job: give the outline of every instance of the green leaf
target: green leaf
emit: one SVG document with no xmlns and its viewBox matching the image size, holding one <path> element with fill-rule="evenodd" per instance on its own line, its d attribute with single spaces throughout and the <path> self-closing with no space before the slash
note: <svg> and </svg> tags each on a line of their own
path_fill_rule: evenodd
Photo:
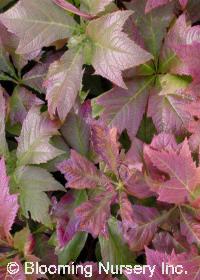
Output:
<svg viewBox="0 0 200 280">
<path fill-rule="evenodd" d="M 62 154 L 51 160 L 46 163 L 40 164 L 39 167 L 41 167 L 45 169 L 50 172 L 56 172 L 57 170 L 57 165 L 64 160 L 68 159 L 69 158 L 70 150 L 68 146 L 61 136 L 57 135 L 55 137 L 54 135 L 50 141 L 50 145 L 51 144 L 56 148 L 64 152 Z"/>
<path fill-rule="evenodd" d="M 14 68 L 9 59 L 9 55 L 8 54 L 5 50 L 2 44 L 1 39 L 0 40 L 0 71 L 7 73 L 14 77 L 16 77 L 15 69 Z M 1 73 L 1 75 L 0 79 L 4 80 L 5 78 L 6 80 L 6 76 Z M 7 80 L 11 79 L 12 82 L 12 78 L 7 77 Z"/>
<path fill-rule="evenodd" d="M 20 232 L 15 233 L 14 238 L 14 248 L 23 253 L 24 253 L 25 246 L 27 242 L 30 235 L 30 231 L 28 227 L 23 228 Z"/>
<path fill-rule="evenodd" d="M 28 113 L 26 119 L 24 120 L 21 133 L 18 139 L 18 146 L 17 150 L 18 166 L 30 164 L 37 164 L 44 163 L 62 154 L 64 152 L 56 148 L 49 143 L 51 137 L 58 134 L 58 128 L 57 124 L 49 119 L 47 113 L 41 114 L 38 107 L 33 107 Z"/>
<path fill-rule="evenodd" d="M 88 234 L 87 233 L 79 232 L 81 233 L 77 233 L 74 237 L 68 244 L 58 255 L 58 260 L 59 264 L 64 265 L 70 262 L 71 261 L 76 261 L 77 258 L 84 247 L 85 243 L 87 239 Z"/>
<path fill-rule="evenodd" d="M 108 262 L 113 265 L 129 265 L 127 264 L 133 265 L 135 262 L 135 255 L 129 250 L 128 246 L 123 240 L 122 235 L 120 231 L 119 224 L 119 223 L 114 217 L 110 219 L 108 223 L 108 230 L 109 234 L 108 238 L 105 238 L 100 236 L 99 239 L 101 249 L 101 253 L 103 260 L 104 263 Z"/>
<path fill-rule="evenodd" d="M 23 167 L 16 170 L 15 176 L 17 184 L 19 188 L 20 196 L 20 202 L 23 213 L 27 219 L 30 215 L 33 220 L 40 222 L 47 226 L 51 226 L 51 220 L 49 214 L 49 208 L 51 203 L 49 198 L 45 192 L 52 191 L 65 191 L 64 187 L 59 183 L 55 180 L 51 174 L 45 170 L 41 168 L 31 166 L 33 167 Z"/>
<path fill-rule="evenodd" d="M 82 116 L 73 112 L 70 112 L 67 117 L 65 121 L 65 122 L 61 128 L 61 132 L 66 142 L 74 149 L 82 155 L 87 155 L 89 148 L 89 128 Z"/>
<path fill-rule="evenodd" d="M 0 113 L 1 111 L 0 118 L 0 155 L 3 156 L 1 155 L 7 156 L 8 154 L 8 148 L 6 140 L 5 130 L 5 126 L 6 110 L 6 105 L 5 100 L 3 94 L 3 90 L 0 86 Z"/>
<path fill-rule="evenodd" d="M 105 10 L 106 6 L 107 6 L 112 2 L 114 1 L 112 0 L 82 0 L 81 3 L 82 4 L 84 9 L 85 9 L 93 15 L 95 15 Z"/>
</svg>

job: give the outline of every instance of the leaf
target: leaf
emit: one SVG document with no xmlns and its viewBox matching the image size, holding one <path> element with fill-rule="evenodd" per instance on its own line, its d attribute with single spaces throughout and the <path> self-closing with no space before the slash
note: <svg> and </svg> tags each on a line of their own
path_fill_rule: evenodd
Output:
<svg viewBox="0 0 200 280">
<path fill-rule="evenodd" d="M 52 216 L 55 217 L 57 223 L 56 228 L 56 232 L 58 243 L 59 248 L 58 253 L 61 254 L 61 259 L 66 254 L 70 254 L 69 249 L 76 244 L 77 239 L 79 240 L 80 234 L 76 231 L 78 230 L 78 226 L 79 220 L 74 213 L 75 208 L 87 200 L 87 196 L 86 191 L 82 190 L 80 191 L 68 191 L 67 194 L 62 197 L 58 203 L 56 199 L 57 198 L 53 198 Z M 85 239 L 88 236 L 84 234 L 80 235 Z M 83 246 L 83 244 L 79 246 Z M 73 254 L 72 252 L 71 255 Z"/>
<path fill-rule="evenodd" d="M 91 19 L 92 17 L 92 16 L 84 12 L 83 12 L 76 8 L 77 7 L 73 5 L 67 1 L 63 0 L 52 0 L 53 2 L 62 8 L 66 10 L 82 17 L 86 19 Z"/>
<path fill-rule="evenodd" d="M 19 252 L 25 254 L 23 255 L 28 257 L 31 253 L 32 253 L 35 241 L 32 234 L 31 233 L 28 227 L 26 227 L 24 228 L 18 232 L 15 233 L 13 240 L 14 244 L 14 248 L 18 250 Z"/>
<path fill-rule="evenodd" d="M 58 134 L 57 127 L 56 123 L 48 119 L 48 116 L 44 114 L 41 115 L 38 107 L 33 107 L 28 113 L 26 118 L 23 123 L 21 133 L 18 139 L 18 145 L 17 152 L 18 164 L 19 166 L 29 164 L 35 164 L 44 163 L 54 158 L 63 153 L 62 151 L 55 148 L 49 143 L 50 138 L 54 135 Z"/>
<path fill-rule="evenodd" d="M 58 256 L 59 264 L 64 265 L 72 261 L 76 261 L 76 260 L 80 254 L 84 247 L 87 239 L 87 234 L 82 232 L 80 232 L 75 235 L 71 241 L 69 241 L 68 245 L 60 252 Z"/>
<path fill-rule="evenodd" d="M 41 167 L 45 169 L 50 172 L 57 172 L 57 165 L 63 161 L 64 160 L 68 159 L 70 155 L 70 149 L 62 137 L 58 135 L 52 137 L 50 143 L 56 148 L 62 151 L 63 151 L 63 153 L 55 158 L 51 160 L 46 163 L 43 163 L 38 166 Z"/>
<path fill-rule="evenodd" d="M 105 238 L 101 236 L 100 235 L 99 240 L 101 249 L 101 253 L 103 260 L 105 264 L 108 262 L 112 265 L 124 265 L 133 264 L 135 256 L 134 256 L 133 252 L 130 251 L 127 244 L 126 245 L 122 237 L 122 233 L 120 229 L 120 224 L 114 217 L 109 219 L 108 224 L 108 238 Z"/>
<path fill-rule="evenodd" d="M 67 192 L 67 194 L 61 198 L 61 200 L 53 206 L 53 216 L 55 216 L 57 221 L 57 226 L 56 228 L 59 245 L 61 247 L 58 251 L 58 258 L 59 264 L 65 264 L 76 260 L 84 246 L 87 239 L 87 233 L 81 233 L 77 232 L 77 228 L 78 220 L 74 214 L 74 209 L 84 201 L 88 199 L 85 191 L 79 191 L 77 192 Z"/>
<path fill-rule="evenodd" d="M 133 41 L 129 39 L 127 34 L 123 33 L 122 30 L 124 24 L 132 12 L 128 11 L 119 11 L 103 16 L 98 19 L 90 21 L 87 27 L 86 32 L 88 37 L 91 41 L 93 45 L 93 52 L 91 62 L 95 69 L 95 74 L 101 75 L 120 87 L 127 88 L 122 78 L 122 71 L 127 69 L 144 63 L 152 58 L 150 54 L 137 45 Z"/>
<path fill-rule="evenodd" d="M 105 182 L 101 179 L 100 174 L 95 165 L 84 157 L 79 154 L 74 150 L 71 150 L 71 156 L 69 160 L 64 161 L 58 165 L 58 169 L 61 173 L 65 175 L 65 177 L 68 182 L 66 186 L 71 188 L 78 189 L 92 189 Z"/>
<path fill-rule="evenodd" d="M 157 251 L 165 253 L 170 254 L 174 251 L 176 253 L 181 253 L 185 251 L 185 248 L 171 235 L 167 232 L 163 231 L 156 234 L 155 237 L 152 242 L 153 244 L 154 249 Z"/>
<path fill-rule="evenodd" d="M 158 229 L 158 226 L 161 224 L 168 218 L 169 214 L 168 212 L 161 215 L 159 213 L 156 208 L 144 207 L 145 206 L 135 205 L 133 207 L 133 224 L 128 227 L 124 233 L 124 237 L 129 246 L 130 249 L 135 252 L 143 250 L 143 248 L 151 242 L 154 236 Z"/>
<path fill-rule="evenodd" d="M 175 67 L 173 68 L 175 69 L 172 70 L 181 75 L 188 75 L 192 76 L 193 80 L 194 81 L 198 83 L 200 82 L 199 75 L 198 76 L 199 70 L 199 65 L 200 57 L 199 52 L 200 42 L 195 42 L 192 44 L 184 45 L 180 45 L 176 46 L 176 53 L 181 60 L 183 62 L 181 63 Z"/>
<path fill-rule="evenodd" d="M 147 0 L 147 1 L 145 9 L 145 13 L 147 13 L 151 11 L 151 10 L 163 5 L 165 5 L 170 1 L 168 0 Z"/>
<path fill-rule="evenodd" d="M 45 192 L 54 191 L 65 191 L 64 187 L 54 179 L 52 175 L 45 170 L 41 168 L 31 166 L 33 167 L 21 167 L 16 170 L 16 180 L 19 187 L 20 195 L 20 203 L 23 213 L 27 219 L 29 218 L 29 214 L 34 221 L 40 222 L 48 226 L 52 223 L 49 214 L 50 200 Z"/>
<path fill-rule="evenodd" d="M 189 144 L 192 151 L 199 151 L 200 139 L 200 128 L 199 124 L 200 124 L 199 120 L 197 121 L 192 121 L 189 123 L 187 128 L 190 133 L 192 133 L 192 134 L 189 139 Z M 198 104 L 199 103 L 195 104 L 198 105 Z"/>
<path fill-rule="evenodd" d="M 145 13 L 147 13 L 151 11 L 151 10 L 164 5 L 168 4 L 171 0 L 148 0 L 145 8 Z M 184 9 L 186 7 L 188 0 L 179 0 L 179 2 L 182 8 Z"/>
<path fill-rule="evenodd" d="M 155 167 L 156 167 L 161 171 L 170 176 L 170 179 L 162 183 L 158 191 L 159 196 L 158 200 L 170 203 L 174 203 L 179 204 L 184 203 L 194 197 L 194 193 L 199 184 L 200 180 L 200 169 L 196 167 L 196 165 L 193 160 L 191 154 L 187 140 L 185 140 L 182 145 L 181 148 L 176 151 L 172 150 L 167 151 L 163 150 L 158 150 L 145 146 L 145 152 L 148 156 Z"/>
<path fill-rule="evenodd" d="M 171 279 L 172 274 L 164 274 L 162 269 L 162 265 L 163 263 L 173 265 L 174 267 L 181 264 L 184 271 L 180 274 L 174 274 L 173 277 L 174 280 L 198 280 L 200 275 L 199 265 L 200 263 L 200 258 L 197 256 L 193 255 L 189 253 L 176 254 L 173 252 L 170 254 L 163 253 L 147 248 L 145 249 L 147 260 L 147 264 L 152 267 L 155 266 L 154 274 L 151 277 L 150 272 L 143 274 L 138 275 L 133 273 L 129 275 L 126 271 L 125 273 L 126 277 L 130 280 L 146 280 L 150 278 L 153 280 L 167 280 Z M 187 273 L 184 272 L 187 271 Z"/>
<path fill-rule="evenodd" d="M 9 240 L 10 232 L 10 231 L 15 220 L 18 210 L 19 207 L 18 202 L 18 195 L 12 194 L 14 195 L 9 195 L 9 186 L 8 184 L 9 180 L 6 174 L 6 169 L 5 162 L 3 158 L 1 158 L 0 163 L 0 239 L 5 237 Z"/>
<path fill-rule="evenodd" d="M 5 130 L 5 126 L 6 110 L 6 103 L 3 94 L 3 90 L 0 86 L 0 113 L 1 111 L 0 118 L 0 153 L 1 157 L 2 155 L 6 156 L 8 152 L 8 148 L 6 140 Z"/>
<path fill-rule="evenodd" d="M 126 128 L 131 137 L 136 135 L 145 110 L 148 97 L 148 91 L 154 79 L 155 78 L 136 78 L 131 81 L 127 82 L 128 90 L 123 89 L 116 87 L 105 93 L 96 99 L 97 104 L 103 106 L 103 111 L 101 115 L 102 119 L 112 127 L 117 127 L 120 133 Z"/>
<path fill-rule="evenodd" d="M 174 16 L 173 11 L 173 3 L 170 5 L 156 9 L 147 14 L 145 14 L 145 10 L 146 0 L 135 0 L 128 3 L 127 2 L 125 6 L 129 9 L 134 11 L 133 16 L 133 17 L 135 24 L 138 29 L 144 40 L 146 49 L 151 52 L 154 56 L 156 58 L 158 58 L 162 44 L 163 40 L 165 36 L 170 23 Z M 158 3 L 160 1 L 154 0 Z"/>
<path fill-rule="evenodd" d="M 24 75 L 22 80 L 23 84 L 34 89 L 35 90 L 41 92 L 45 91 L 44 90 L 43 84 L 45 79 L 50 65 L 57 60 L 60 59 L 62 52 L 56 52 L 55 54 L 53 53 L 54 54 L 49 53 L 46 59 L 43 60 L 38 62 L 33 68 Z"/>
<path fill-rule="evenodd" d="M 179 2 L 182 8 L 185 9 L 188 3 L 188 0 L 179 0 Z"/>
<path fill-rule="evenodd" d="M 24 88 L 17 86 L 14 90 L 9 102 L 10 104 L 11 109 L 10 116 L 12 124 L 15 123 L 20 123 L 22 124 L 27 115 L 28 111 L 30 110 L 32 106 L 38 106 L 44 104 L 44 102 L 35 95 L 25 88 Z"/>
<path fill-rule="evenodd" d="M 99 14 L 99 13 L 104 11 L 107 6 L 112 2 L 114 1 L 112 0 L 82 0 L 83 5 L 87 7 L 87 10 L 91 13 L 89 14 L 95 15 Z"/>
<path fill-rule="evenodd" d="M 181 229 L 181 233 L 185 236 L 186 236 L 188 243 L 192 245 L 194 242 L 198 247 L 200 244 L 200 221 L 194 211 L 187 211 L 186 209 L 182 208 L 180 208 L 180 212 L 181 220 L 180 225 Z"/>
<path fill-rule="evenodd" d="M 117 169 L 119 164 L 119 144 L 117 140 L 117 132 L 116 128 L 108 129 L 103 123 L 99 122 L 94 122 L 91 126 L 91 139 L 94 150 L 100 158 L 101 160 L 105 162 L 112 171 L 117 174 L 118 173 Z"/>
<path fill-rule="evenodd" d="M 18 47 L 17 52 L 21 54 L 25 54 L 33 52 L 40 50 L 43 46 L 48 46 L 52 43 L 58 40 L 68 38 L 73 30 L 75 23 L 72 17 L 68 15 L 61 9 L 55 5 L 53 3 L 51 0 L 43 0 L 42 2 L 39 0 L 31 1 L 21 0 L 13 7 L 3 14 L 1 14 L 0 19 L 4 25 L 8 28 L 8 30 L 16 35 L 20 38 L 20 42 Z"/>
<path fill-rule="evenodd" d="M 115 194 L 111 192 L 109 193 L 103 192 L 87 202 L 84 203 L 79 206 L 75 211 L 76 214 L 79 219 L 79 225 L 78 227 L 79 231 L 85 231 L 91 234 L 92 234 L 93 238 L 95 238 L 100 235 L 107 236 L 107 222 L 109 218 L 110 214 L 110 207 L 115 195 Z"/>
<path fill-rule="evenodd" d="M 11 54 L 11 44 L 13 44 L 13 40 L 11 38 L 11 34 L 8 33 L 6 29 L 2 24 L 0 21 L 0 24 L 0 62 L 0 71 L 4 73 L 8 73 L 10 75 L 14 77 L 16 77 L 15 70 L 11 62 L 10 62 L 8 50 Z M 9 49 L 8 47 L 9 44 Z"/>
<path fill-rule="evenodd" d="M 55 62 L 51 64 L 44 84 L 47 90 L 46 98 L 48 102 L 48 109 L 51 117 L 55 116 L 57 112 L 59 117 L 63 122 L 70 111 L 74 105 L 78 92 L 81 88 L 82 79 L 83 73 L 82 69 L 83 59 L 82 55 L 79 50 L 75 53 L 70 50 L 63 55 L 60 60 Z"/>
<path fill-rule="evenodd" d="M 151 95 L 149 101 L 148 112 L 148 116 L 152 118 L 155 126 L 158 132 L 162 132 L 162 131 L 170 133 L 180 134 L 184 131 L 187 124 L 192 118 L 191 114 L 183 107 L 191 102 L 192 96 L 184 93 L 184 89 L 187 87 L 188 83 L 187 81 L 180 77 L 174 76 L 175 75 L 165 74 L 160 80 L 162 89 L 160 92 L 154 91 Z"/>
<path fill-rule="evenodd" d="M 87 156 L 88 152 L 89 152 L 89 139 L 90 133 L 89 126 L 86 121 L 86 120 L 83 116 L 83 115 L 80 111 L 76 113 L 72 111 L 68 115 L 65 121 L 65 122 L 61 128 L 61 133 L 67 143 L 74 149 L 79 153 L 82 155 Z"/>
</svg>

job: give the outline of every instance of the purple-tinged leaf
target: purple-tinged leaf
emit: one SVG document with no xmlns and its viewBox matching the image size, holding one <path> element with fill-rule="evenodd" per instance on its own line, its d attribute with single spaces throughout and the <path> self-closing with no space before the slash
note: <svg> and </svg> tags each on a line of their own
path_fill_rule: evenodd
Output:
<svg viewBox="0 0 200 280">
<path fill-rule="evenodd" d="M 168 0 L 147 0 L 146 6 L 145 9 L 145 13 L 147 13 L 156 8 L 160 6 L 165 5 L 170 1 Z"/>
<path fill-rule="evenodd" d="M 148 112 L 148 116 L 152 117 L 154 124 L 159 132 L 165 131 L 164 132 L 180 134 L 186 129 L 187 124 L 192 118 L 191 114 L 183 106 L 190 103 L 193 98 L 191 96 L 184 93 L 184 89 L 187 87 L 188 83 L 184 80 L 178 77 L 168 74 L 160 78 L 162 89 L 160 92 L 156 91 L 152 91 L 149 101 Z"/>
<path fill-rule="evenodd" d="M 104 109 L 101 115 L 102 119 L 112 127 L 116 127 L 120 133 L 126 128 L 131 137 L 136 135 L 137 132 L 144 113 L 148 97 L 149 88 L 154 78 L 139 78 L 132 81 L 127 82 L 128 90 L 122 89 L 118 87 L 115 87 L 111 90 L 105 93 L 101 96 L 96 99 L 97 104 L 101 105 Z"/>
<path fill-rule="evenodd" d="M 125 5 L 128 9 L 133 10 L 133 15 L 134 21 L 137 27 L 145 42 L 145 46 L 148 51 L 149 51 L 157 58 L 159 55 L 160 50 L 168 27 L 169 27 L 170 23 L 174 16 L 173 9 L 173 3 L 168 5 L 164 7 L 161 7 L 155 10 L 154 10 L 147 14 L 145 14 L 145 10 L 146 0 L 133 0 L 131 1 L 126 3 Z"/>
<path fill-rule="evenodd" d="M 0 161 L 0 239 L 5 238 L 5 237 L 9 240 L 10 231 L 15 220 L 18 210 L 19 207 L 18 202 L 18 195 L 10 195 L 9 192 L 9 188 L 8 184 L 9 180 L 6 173 L 6 168 L 4 159 L 2 158 Z"/>
<path fill-rule="evenodd" d="M 200 217 L 195 213 L 195 209 L 192 210 L 194 211 L 189 211 L 189 210 L 182 208 L 180 210 L 180 215 L 181 219 L 180 224 L 181 232 L 187 239 L 188 243 L 192 245 L 194 242 L 198 247 L 200 244 Z"/>
<path fill-rule="evenodd" d="M 145 152 L 153 163 L 153 165 L 166 174 L 167 173 L 171 178 L 162 183 L 158 191 L 159 197 L 158 199 L 165 202 L 178 204 L 187 202 L 191 198 L 193 198 L 194 194 L 200 182 L 200 171 L 199 167 L 197 168 L 192 158 L 187 139 L 183 143 L 181 148 L 177 151 L 170 150 L 168 151 L 163 150 L 159 151 L 146 146 L 145 148 Z"/>
<path fill-rule="evenodd" d="M 68 187 L 76 189 L 92 189 L 105 183 L 103 179 L 100 175 L 101 175 L 94 164 L 79 154 L 74 150 L 71 150 L 71 156 L 69 160 L 64 161 L 58 165 L 58 171 L 59 169 L 62 174 L 64 174 L 67 181 L 66 187 Z"/>
<path fill-rule="evenodd" d="M 145 9 L 145 13 L 149 13 L 152 10 L 161 6 L 168 4 L 171 0 L 147 0 L 147 3 Z M 182 9 L 186 9 L 185 8 L 188 2 L 188 0 L 179 0 L 180 6 L 181 4 Z"/>
<path fill-rule="evenodd" d="M 110 129 L 100 122 L 93 122 L 91 125 L 91 136 L 92 146 L 94 150 L 100 158 L 102 160 L 106 163 L 111 170 L 117 174 L 118 173 L 117 168 L 118 170 L 119 160 L 119 143 L 117 140 L 117 132 L 116 128 L 114 128 Z"/>
<path fill-rule="evenodd" d="M 18 156 L 18 165 L 37 164 L 44 163 L 54 158 L 63 153 L 63 151 L 59 150 L 49 143 L 51 137 L 58 134 L 58 126 L 56 122 L 51 121 L 46 113 L 40 115 L 40 109 L 36 107 L 32 107 L 28 113 L 23 123 L 21 133 L 18 139 L 17 158 Z"/>
<path fill-rule="evenodd" d="M 200 51 L 199 53 L 200 43 L 200 42 L 195 42 L 191 45 L 178 45 L 176 48 L 176 52 L 179 58 L 181 59 L 182 63 L 177 65 L 173 70 L 174 71 L 179 74 L 182 75 L 191 75 L 194 81 L 198 82 L 199 83 L 200 82 L 199 73 Z"/>
<path fill-rule="evenodd" d="M 178 147 L 178 144 L 176 143 L 176 139 L 174 135 L 172 134 L 168 134 L 163 132 L 155 136 L 154 137 L 150 145 L 152 149 L 168 151 L 170 152 L 171 150 L 176 151 L 177 151 Z"/>
<path fill-rule="evenodd" d="M 81 11 L 72 4 L 67 1 L 63 0 L 52 0 L 55 4 L 66 10 L 82 17 L 86 19 L 92 19 L 92 16 L 86 13 Z"/>
<path fill-rule="evenodd" d="M 145 249 L 147 260 L 147 264 L 152 267 L 155 267 L 154 273 L 151 276 L 150 272 L 143 274 L 138 275 L 133 272 L 132 274 L 128 274 L 126 270 L 125 274 L 129 280 L 147 280 L 150 278 L 153 280 L 171 280 L 169 279 L 180 280 L 199 280 L 200 274 L 200 260 L 199 256 L 194 255 L 186 253 L 176 254 L 173 252 L 170 254 L 168 254 L 160 252 L 147 248 Z M 183 273 L 179 274 L 174 274 L 172 279 L 172 273 L 163 273 L 162 267 L 163 263 L 173 265 L 174 267 L 178 265 L 182 265 L 183 271 Z M 186 271 L 187 273 L 184 272 Z"/>
<path fill-rule="evenodd" d="M 158 192 L 161 183 L 163 183 L 166 179 L 166 174 L 163 174 L 153 163 L 151 159 L 146 151 L 146 147 L 144 145 L 144 155 L 145 165 L 147 169 L 150 176 L 151 177 L 146 176 L 145 178 L 147 183 L 150 187 L 151 191 Z M 154 136 L 154 137 L 151 144 L 150 143 L 150 148 L 154 150 L 170 152 L 173 151 L 176 153 L 179 149 L 179 147 L 173 134 L 161 133 L 158 135 Z"/>
<path fill-rule="evenodd" d="M 114 191 L 109 189 L 107 191 L 103 192 L 89 201 L 82 204 L 77 208 L 76 208 L 75 212 L 79 220 L 78 230 L 81 231 L 85 231 L 92 234 L 93 237 L 95 238 L 100 235 L 107 236 L 107 223 L 110 216 L 110 207 L 116 195 Z"/>
<path fill-rule="evenodd" d="M 111 265 L 123 265 L 134 264 L 135 258 L 135 256 L 133 252 L 132 253 L 123 239 L 123 236 L 121 228 L 121 224 L 118 220 L 113 217 L 111 217 L 108 222 L 108 238 L 102 237 L 104 236 L 99 236 L 99 240 L 101 252 L 101 255 L 104 263 L 106 264 L 107 262 Z"/>
<path fill-rule="evenodd" d="M 22 124 L 26 117 L 29 110 L 34 106 L 38 106 L 44 104 L 44 102 L 35 95 L 25 88 L 24 88 L 17 86 L 14 91 L 9 101 L 11 110 L 10 115 L 10 117 L 12 124 L 16 123 L 20 123 Z"/>
<path fill-rule="evenodd" d="M 159 225 L 168 218 L 169 214 L 170 213 L 165 213 L 161 215 L 160 214 L 157 210 L 156 208 L 151 208 L 137 205 L 133 205 L 133 213 L 132 217 L 133 221 L 132 225 L 124 231 L 124 237 L 127 242 L 128 243 L 131 250 L 135 251 L 139 251 L 141 250 L 147 245 L 151 242 L 154 236 L 157 231 Z"/>
<path fill-rule="evenodd" d="M 133 212 L 133 208 L 131 203 L 128 198 L 127 194 L 124 192 L 120 192 L 118 200 L 119 200 L 120 212 L 120 214 L 122 222 L 123 230 L 126 231 L 133 226 L 134 222 L 133 216 L 134 216 Z"/>
<path fill-rule="evenodd" d="M 198 153 L 200 150 L 199 151 L 200 141 L 200 120 L 196 121 L 193 121 L 189 123 L 187 128 L 190 133 L 192 133 L 192 134 L 189 139 L 189 144 L 192 151 L 195 152 L 197 151 Z"/>
<path fill-rule="evenodd" d="M 37 54 L 31 54 L 31 52 L 28 56 L 24 55 L 20 55 L 16 53 L 16 50 L 18 46 L 19 42 L 19 38 L 14 34 L 10 32 L 9 33 L 7 29 L 0 21 L 0 40 L 1 56 L 2 54 L 4 55 L 4 59 L 1 61 L 2 65 L 6 66 L 7 67 L 3 69 L 2 70 L 11 74 L 11 75 L 15 75 L 14 69 L 7 58 L 8 58 L 8 54 L 11 55 L 13 63 L 18 70 L 22 69 L 28 62 L 28 59 L 31 59 L 33 55 L 33 57 L 37 56 Z M 4 53 L 5 50 L 7 53 L 6 55 L 5 51 Z"/>
<path fill-rule="evenodd" d="M 55 62 L 51 64 L 44 84 L 47 90 L 46 98 L 48 102 L 48 109 L 50 114 L 52 118 L 57 114 L 62 121 L 64 121 L 67 115 L 75 104 L 75 101 L 79 91 L 81 89 L 83 72 L 82 69 L 83 59 L 82 55 L 79 51 L 75 53 L 71 50 L 69 50 L 62 56 L 60 60 Z"/>
<path fill-rule="evenodd" d="M 95 74 L 98 74 L 108 79 L 115 84 L 123 88 L 127 88 L 123 80 L 122 75 L 122 71 L 127 69 L 144 63 L 153 58 L 150 54 L 137 45 L 133 41 L 128 38 L 128 35 L 122 32 L 123 26 L 126 21 L 133 12 L 127 11 L 118 11 L 107 15 L 101 17 L 101 18 L 93 20 L 88 24 L 86 31 L 87 35 L 92 42 L 93 46 L 93 53 L 92 57 L 91 62 L 95 69 Z"/>
<path fill-rule="evenodd" d="M 137 171 L 128 178 L 125 180 L 123 180 L 127 193 L 132 196 L 136 197 L 140 199 L 149 198 L 147 197 L 155 196 L 155 194 L 151 191 L 149 186 L 145 179 L 144 174 L 141 172 L 139 172 Z"/>
<path fill-rule="evenodd" d="M 125 162 L 130 164 L 135 163 L 142 163 L 143 159 L 143 142 L 139 139 L 135 137 L 132 137 L 131 140 L 131 146 L 127 153 L 126 154 L 125 158 Z"/>
<path fill-rule="evenodd" d="M 173 237 L 170 233 L 166 232 L 160 232 L 156 234 L 152 242 L 155 250 L 161 252 L 165 253 L 170 254 L 174 251 L 176 253 L 180 253 L 184 252 L 185 248 L 174 238 Z"/>
<path fill-rule="evenodd" d="M 82 191 L 78 193 L 67 192 L 69 193 L 65 194 L 58 203 L 55 198 L 53 205 L 52 212 L 53 217 L 55 217 L 57 222 L 56 231 L 59 244 L 59 247 L 63 248 L 64 246 L 68 245 L 70 241 L 74 238 L 77 232 L 79 221 L 79 220 L 74 214 L 74 210 L 80 203 L 84 202 L 87 198 L 86 193 Z"/>
<path fill-rule="evenodd" d="M 58 53 L 51 55 L 44 61 L 37 64 L 28 72 L 23 76 L 23 84 L 32 88 L 37 91 L 42 92 L 44 91 L 43 83 L 46 77 L 50 64 L 54 62 L 59 59 L 60 59 L 62 52 L 58 52 Z"/>
<path fill-rule="evenodd" d="M 179 0 L 180 6 L 181 4 L 182 9 L 185 9 L 188 3 L 188 0 Z"/>
<path fill-rule="evenodd" d="M 67 38 L 71 35 L 75 24 L 73 18 L 66 14 L 66 12 L 61 9 L 54 4 L 51 0 L 43 0 L 42 2 L 39 0 L 31 1 L 21 0 L 13 7 L 0 16 L 1 22 L 7 27 L 9 31 L 13 33 L 19 37 L 20 41 L 17 52 L 21 54 L 26 54 L 34 52 L 40 50 L 43 46 L 48 46 L 55 41 Z"/>
</svg>

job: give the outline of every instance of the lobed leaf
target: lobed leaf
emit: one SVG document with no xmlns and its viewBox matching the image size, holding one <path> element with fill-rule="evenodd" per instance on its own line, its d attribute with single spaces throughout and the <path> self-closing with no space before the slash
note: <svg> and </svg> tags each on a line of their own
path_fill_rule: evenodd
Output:
<svg viewBox="0 0 200 280">
<path fill-rule="evenodd" d="M 88 37 L 91 41 L 93 45 L 93 51 L 91 61 L 95 69 L 95 74 L 98 74 L 108 79 L 116 85 L 123 88 L 127 88 L 122 78 L 122 71 L 127 69 L 141 64 L 153 58 L 148 52 L 144 50 L 128 38 L 127 34 L 122 32 L 123 26 L 129 17 L 133 13 L 129 11 L 118 11 L 113 13 L 103 16 L 101 18 L 93 20 L 88 24 L 86 31 Z"/>
<path fill-rule="evenodd" d="M 20 195 L 20 203 L 24 216 L 27 218 L 31 217 L 35 221 L 40 222 L 48 226 L 52 225 L 49 213 L 49 210 L 51 203 L 49 198 L 45 192 L 54 191 L 65 191 L 64 187 L 60 183 L 55 180 L 51 174 L 44 169 L 38 167 L 30 166 L 25 167 L 21 167 L 16 170 L 16 175 L 17 183 L 19 187 Z"/>
<path fill-rule="evenodd" d="M 95 165 L 84 157 L 79 154 L 74 150 L 71 150 L 71 156 L 69 160 L 64 161 L 58 165 L 58 170 L 59 168 L 60 172 L 64 174 L 67 181 L 68 181 L 67 186 L 68 187 L 78 189 L 91 189 L 97 187 L 97 186 L 102 184 L 103 181 L 98 170 L 97 169 Z"/>
<path fill-rule="evenodd" d="M 20 41 L 17 52 L 21 54 L 26 54 L 40 50 L 43 47 L 48 46 L 54 42 L 58 40 L 68 38 L 72 32 L 75 24 L 73 18 L 66 14 L 63 10 L 58 7 L 50 0 L 43 0 L 42 2 L 39 0 L 32 1 L 20 0 L 16 5 L 0 16 L 1 22 L 7 27 L 9 31 L 13 33 L 19 37 Z"/>
</svg>

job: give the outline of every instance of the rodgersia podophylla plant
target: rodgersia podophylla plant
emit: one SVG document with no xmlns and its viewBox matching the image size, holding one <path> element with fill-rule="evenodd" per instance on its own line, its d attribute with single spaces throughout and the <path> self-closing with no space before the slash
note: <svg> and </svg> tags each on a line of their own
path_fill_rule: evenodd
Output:
<svg viewBox="0 0 200 280">
<path fill-rule="evenodd" d="M 83 268 L 92 265 L 93 273 L 90 279 L 167 280 L 200 280 L 200 49 L 200 0 L 132 0 L 128 1 L 96 0 L 1 0 L 0 5 L 0 213 L 0 279 L 28 280 L 33 279 L 89 279 L 80 272 L 65 275 L 37 272 L 27 275 L 25 268 L 26 262 L 50 266 L 79 264 Z M 98 263 L 124 267 L 119 271 L 99 274 Z M 163 271 L 163 263 L 180 268 L 176 273 Z M 130 272 L 127 266 L 145 265 L 141 273 L 136 273 L 134 269 Z M 10 262 L 15 262 L 15 276 L 8 270 Z M 156 266 L 152 274 L 146 268 Z"/>
</svg>

